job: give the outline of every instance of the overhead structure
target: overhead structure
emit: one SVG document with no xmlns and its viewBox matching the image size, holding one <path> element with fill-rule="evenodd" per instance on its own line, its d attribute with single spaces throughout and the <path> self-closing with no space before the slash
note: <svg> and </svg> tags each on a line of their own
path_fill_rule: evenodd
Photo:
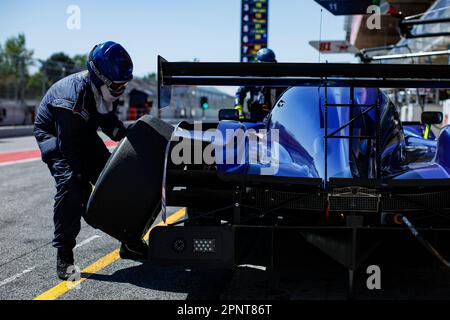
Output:
<svg viewBox="0 0 450 320">
<path fill-rule="evenodd" d="M 330 41 L 324 40 L 322 41 L 310 41 L 309 44 L 314 48 L 320 52 L 324 54 L 350 53 L 355 53 L 355 54 L 359 52 L 359 50 L 348 42 L 347 40 L 332 40 Z"/>
<path fill-rule="evenodd" d="M 204 62 L 169 62 L 158 55 L 158 98 L 159 108 L 163 108 L 170 104 L 172 86 L 181 85 L 226 86 L 268 86 L 275 87 L 298 86 L 320 86 L 325 84 L 329 87 L 348 87 L 357 86 L 361 87 L 404 88 L 450 88 L 450 72 L 449 67 L 434 65 L 389 65 L 334 63 L 261 63 L 263 64 Z"/>
<path fill-rule="evenodd" d="M 314 0 L 319 4 L 330 12 L 335 15 L 356 15 L 367 14 L 368 8 L 373 5 L 379 6 L 384 8 L 389 4 L 384 0 Z"/>
<path fill-rule="evenodd" d="M 448 50 L 437 51 L 425 52 L 421 52 L 401 54 L 391 54 L 375 56 L 369 56 L 363 53 L 360 53 L 356 55 L 360 58 L 362 63 L 368 63 L 380 61 L 396 60 L 420 58 L 429 57 L 450 56 L 450 49 Z"/>
<path fill-rule="evenodd" d="M 408 35 L 397 43 L 397 48 L 393 48 L 388 54 L 406 54 L 411 52 L 430 51 L 444 51 L 449 49 L 450 41 L 450 23 L 447 22 L 450 16 L 450 0 L 438 0 L 425 12 L 406 20 L 407 24 L 412 22 L 412 28 L 408 31 Z M 434 57 L 415 58 L 414 63 L 450 64 L 447 56 L 436 56 Z M 411 59 L 397 60 L 397 63 L 412 63 Z"/>
<path fill-rule="evenodd" d="M 350 15 L 346 17 L 346 24 L 345 28 L 347 33 L 347 40 L 359 49 L 384 46 L 397 44 L 401 38 L 398 29 L 398 18 L 394 17 L 390 14 L 382 14 L 380 18 L 381 22 L 381 29 L 369 29 L 367 26 L 369 17 L 371 16 L 365 13 L 358 15 Z M 388 0 L 388 3 L 392 6 L 390 13 L 398 12 L 402 12 L 404 16 L 411 16 L 423 13 L 430 9 L 433 4 L 434 7 L 435 0 Z M 431 51 L 430 48 L 418 49 L 420 50 L 413 49 L 413 52 L 424 50 L 425 51 Z"/>
</svg>

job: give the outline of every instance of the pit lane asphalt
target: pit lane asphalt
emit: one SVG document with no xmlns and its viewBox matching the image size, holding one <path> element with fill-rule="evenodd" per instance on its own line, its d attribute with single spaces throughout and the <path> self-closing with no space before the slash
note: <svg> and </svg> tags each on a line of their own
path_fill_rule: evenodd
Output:
<svg viewBox="0 0 450 320">
<path fill-rule="evenodd" d="M 0 166 L 0 300 L 9 299 L 32 299 L 58 284 L 60 282 L 55 275 L 56 250 L 50 244 L 53 232 L 52 211 L 52 198 L 54 194 L 54 182 L 45 164 L 38 160 L 29 162 Z M 80 289 L 74 289 L 58 298 L 63 299 L 183 299 L 213 298 L 217 291 L 216 286 L 220 280 L 220 273 L 188 271 L 181 269 L 160 269 L 132 261 L 119 260 L 112 263 L 80 285 Z M 77 241 L 80 246 L 75 251 L 76 264 L 82 269 L 119 247 L 119 242 L 98 230 L 92 228 L 83 222 L 82 229 Z M 37 148 L 33 137 L 1 139 L 0 152 L 4 152 L 33 149 Z M 170 208 L 170 215 L 180 208 Z M 159 217 L 155 224 L 159 222 Z"/>
<path fill-rule="evenodd" d="M 127 299 L 224 299 L 341 299 L 347 298 L 345 270 L 331 263 L 330 268 L 318 267 L 283 271 L 276 273 L 269 273 L 249 267 L 243 267 L 234 272 L 187 270 L 176 268 L 158 268 L 145 264 L 120 259 L 111 263 L 81 283 L 79 289 L 72 289 L 59 296 L 58 299 L 102 299 L 106 300 Z M 54 184 L 47 168 L 40 160 L 0 166 L 0 300 L 9 299 L 32 299 L 46 292 L 60 283 L 55 274 L 55 265 L 56 253 L 50 243 L 53 231 L 52 212 L 52 198 L 54 194 Z M 440 278 L 438 283 L 430 279 L 430 272 L 423 270 L 407 272 L 404 268 L 383 273 L 382 280 L 383 291 L 371 292 L 364 288 L 367 276 L 362 272 L 359 278 L 359 298 L 390 299 L 450 299 L 450 279 L 446 277 Z M 76 264 L 82 269 L 94 263 L 120 246 L 118 241 L 101 232 L 90 227 L 83 222 L 82 230 L 78 238 L 79 247 L 75 250 Z M 37 147 L 32 137 L 0 140 L 0 152 L 5 152 L 34 149 Z M 178 208 L 170 208 L 170 213 L 176 212 Z"/>
</svg>

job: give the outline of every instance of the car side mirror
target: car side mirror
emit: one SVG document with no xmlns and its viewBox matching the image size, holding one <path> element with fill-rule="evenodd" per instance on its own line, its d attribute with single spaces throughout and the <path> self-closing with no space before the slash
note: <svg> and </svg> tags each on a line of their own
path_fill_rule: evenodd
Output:
<svg viewBox="0 0 450 320">
<path fill-rule="evenodd" d="M 423 112 L 421 116 L 421 120 L 422 124 L 429 125 L 438 124 L 442 123 L 443 119 L 443 114 L 442 112 L 426 111 L 428 112 Z"/>
<path fill-rule="evenodd" d="M 223 109 L 219 110 L 219 121 L 226 120 L 232 120 L 239 121 L 239 111 L 234 109 Z"/>
</svg>

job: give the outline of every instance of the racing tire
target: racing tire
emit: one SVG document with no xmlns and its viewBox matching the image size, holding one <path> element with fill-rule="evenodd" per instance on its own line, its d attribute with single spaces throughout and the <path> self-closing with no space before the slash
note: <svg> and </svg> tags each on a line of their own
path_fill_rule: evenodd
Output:
<svg viewBox="0 0 450 320">
<path fill-rule="evenodd" d="M 132 243 L 138 241 L 143 237 L 159 214 L 161 206 L 162 185 L 166 147 L 174 129 L 171 125 L 159 119 L 149 116 L 144 116 L 138 120 L 128 131 L 126 136 L 112 154 L 99 177 L 88 202 L 84 219 L 90 225 L 125 243 Z"/>
</svg>

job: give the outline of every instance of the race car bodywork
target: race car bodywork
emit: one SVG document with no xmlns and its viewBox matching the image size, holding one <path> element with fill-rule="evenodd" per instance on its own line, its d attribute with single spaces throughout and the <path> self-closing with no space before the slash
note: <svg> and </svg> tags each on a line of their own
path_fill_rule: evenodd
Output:
<svg viewBox="0 0 450 320">
<path fill-rule="evenodd" d="M 433 134 L 426 140 L 419 126 L 409 126 L 407 130 L 403 129 L 396 108 L 385 94 L 374 88 L 356 88 L 354 94 L 356 107 L 350 108 L 330 108 L 327 113 L 329 118 L 328 125 L 329 132 L 336 131 L 342 137 L 353 137 L 347 139 L 339 138 L 329 139 L 327 145 L 327 173 L 325 168 L 324 115 L 324 88 L 312 87 L 294 87 L 287 90 L 264 123 L 225 121 L 219 123 L 217 127 L 221 137 L 236 137 L 238 129 L 243 131 L 237 144 L 231 150 L 229 141 L 214 144 L 216 153 L 215 163 L 230 163 L 217 165 L 217 172 L 262 175 L 265 167 L 275 164 L 279 167 L 270 174 L 276 176 L 326 179 L 334 178 L 377 179 L 375 140 L 366 138 L 375 135 L 376 125 L 376 108 L 361 107 L 357 105 L 375 106 L 379 98 L 381 118 L 381 175 L 383 179 L 402 179 L 406 173 L 411 178 L 413 173 L 417 178 L 449 178 L 444 158 L 433 161 L 421 161 L 421 168 L 407 166 L 412 162 L 406 160 L 407 153 L 418 148 L 424 152 L 423 157 L 434 158 L 437 142 Z M 269 165 L 258 162 L 251 163 L 248 137 L 245 133 L 250 130 L 264 135 L 258 139 L 268 142 L 266 152 L 268 156 L 273 155 L 274 159 L 268 158 Z M 349 103 L 349 88 L 336 87 L 328 89 L 328 102 L 332 104 Z M 237 154 L 240 148 L 245 149 L 245 159 L 238 164 L 228 160 L 228 153 Z M 349 126 L 339 129 L 352 119 L 364 113 L 364 115 Z M 276 137 L 278 141 L 271 141 L 272 131 L 277 131 Z"/>
<path fill-rule="evenodd" d="M 230 65 L 205 64 L 203 69 L 194 65 L 171 65 L 160 58 L 160 93 L 164 94 L 166 84 L 189 84 L 194 81 L 200 84 L 261 84 L 277 86 L 290 85 L 277 102 L 269 116 L 261 124 L 251 121 L 227 120 L 212 124 L 205 124 L 200 128 L 194 124 L 180 123 L 175 130 L 166 153 L 166 175 L 164 180 L 163 199 L 166 205 L 187 207 L 189 216 L 185 224 L 197 226 L 191 240 L 200 225 L 222 229 L 230 226 L 234 233 L 247 232 L 253 227 L 276 229 L 287 235 L 287 229 L 310 230 L 303 238 L 352 270 L 362 262 L 351 254 L 352 250 L 361 253 L 359 240 L 349 236 L 347 250 L 336 251 L 336 243 L 342 243 L 347 235 L 370 229 L 371 240 L 362 236 L 368 244 L 386 236 L 373 234 L 374 229 L 389 233 L 395 230 L 408 230 L 401 219 L 407 217 L 423 228 L 446 228 L 450 226 L 446 210 L 450 208 L 450 161 L 445 150 L 449 147 L 450 127 L 443 127 L 438 138 L 431 134 L 425 140 L 423 132 L 426 124 L 414 123 L 402 125 L 396 107 L 379 87 L 446 87 L 449 73 L 430 74 L 421 68 L 412 69 L 408 66 L 296 65 L 273 65 L 265 70 L 258 66 L 245 65 L 246 70 L 232 69 Z M 191 146 L 200 141 L 203 148 L 199 152 L 193 149 L 191 154 L 204 154 L 213 149 L 213 162 L 173 164 L 173 160 L 177 155 L 173 151 L 187 140 Z M 175 231 L 168 229 L 158 230 L 150 243 L 158 247 L 158 232 L 174 235 Z M 178 256 L 167 253 L 171 250 L 166 246 L 165 257 L 169 262 Z M 265 235 L 273 240 L 277 237 L 275 232 Z M 238 246 L 235 234 L 233 238 L 234 250 Z M 322 234 L 337 233 L 328 238 Z M 190 263 L 196 260 L 190 255 Z M 357 242 L 356 248 L 349 244 Z"/>
<path fill-rule="evenodd" d="M 187 217 L 167 227 L 153 228 L 150 238 L 150 261 L 156 264 L 187 266 L 231 267 L 248 262 L 273 267 L 276 262 L 276 248 L 278 244 L 295 245 L 295 252 L 302 256 L 313 247 L 325 253 L 350 271 L 350 276 L 382 242 L 399 243 L 395 238 L 405 239 L 411 229 L 416 237 L 433 233 L 433 244 L 421 238 L 425 247 L 432 252 L 435 246 L 447 254 L 450 248 L 448 243 L 450 196 L 450 127 L 444 127 L 437 138 L 431 132 L 425 140 L 423 132 L 424 123 L 402 124 L 395 106 L 380 88 L 411 87 L 450 87 L 450 66 L 310 64 L 171 63 L 158 57 L 159 107 L 170 104 L 171 85 L 249 85 L 289 87 L 281 96 L 264 122 L 237 119 L 208 123 L 190 123 L 183 121 L 176 126 L 166 146 L 162 181 L 161 204 L 163 221 L 167 218 L 166 206 L 187 207 Z"/>
<path fill-rule="evenodd" d="M 438 87 L 447 85 L 442 74 L 434 74 L 418 83 L 416 74 L 421 74 L 420 78 L 426 78 L 426 74 L 399 66 L 385 67 L 383 71 L 397 80 L 378 80 L 380 76 L 371 66 L 339 65 L 343 77 L 353 72 L 365 77 L 360 81 L 341 77 L 329 79 L 320 74 L 321 78 L 286 78 L 284 74 L 273 79 L 267 77 L 254 80 L 262 82 L 273 80 L 269 85 L 302 84 L 286 90 L 263 123 L 248 121 L 221 121 L 216 124 L 209 124 L 203 127 L 182 123 L 174 131 L 171 148 L 181 140 L 193 145 L 201 141 L 205 149 L 214 150 L 213 161 L 208 164 L 201 162 L 194 163 L 194 159 L 183 158 L 182 173 L 178 172 L 180 166 L 172 166 L 173 152 L 166 152 L 167 172 L 166 184 L 170 182 L 171 175 L 213 173 L 222 180 L 241 179 L 248 181 L 256 180 L 282 181 L 314 190 L 318 188 L 326 193 L 325 201 L 313 201 L 314 205 L 305 204 L 301 209 L 312 210 L 334 209 L 330 198 L 337 185 L 356 186 L 371 185 L 377 198 L 375 207 L 367 207 L 366 196 L 354 194 L 352 198 L 354 210 L 371 211 L 393 211 L 401 209 L 418 209 L 415 205 L 396 207 L 395 203 L 382 197 L 384 191 L 402 185 L 405 192 L 408 185 L 414 186 L 431 184 L 438 189 L 442 187 L 442 196 L 446 198 L 450 164 L 445 152 L 450 128 L 444 127 L 438 139 L 432 133 L 425 139 L 423 133 L 425 124 L 415 123 L 402 124 L 395 106 L 377 86 L 423 86 Z M 197 73 L 193 64 L 192 76 L 200 83 L 211 81 L 220 84 L 230 84 L 229 71 L 222 70 L 222 78 L 214 74 L 210 79 Z M 175 71 L 175 76 L 168 76 L 166 82 L 174 81 L 178 72 L 180 82 L 189 83 L 188 72 Z M 305 71 L 297 64 L 297 68 L 304 74 L 318 73 L 311 65 L 303 65 Z M 335 65 L 322 65 L 324 72 L 337 73 Z M 449 205 L 435 202 L 429 194 L 427 206 Z M 280 66 L 274 65 L 269 73 L 280 75 Z M 254 78 L 235 78 L 238 82 L 251 82 Z M 171 64 L 160 58 L 159 65 Z M 166 90 L 160 77 L 161 93 Z M 171 198 L 174 191 L 164 188 Z M 190 191 L 186 190 L 178 192 L 176 197 Z M 208 182 L 208 187 L 211 191 L 215 186 Z M 367 80 L 370 73 L 376 79 Z M 362 202 L 361 206 L 356 205 L 359 198 Z M 364 73 L 365 66 L 372 68 Z M 401 68 L 408 72 L 401 75 Z M 167 65 L 168 72 L 174 69 Z M 198 149 L 191 154 L 200 154 Z M 201 156 L 205 153 L 200 149 Z"/>
</svg>

